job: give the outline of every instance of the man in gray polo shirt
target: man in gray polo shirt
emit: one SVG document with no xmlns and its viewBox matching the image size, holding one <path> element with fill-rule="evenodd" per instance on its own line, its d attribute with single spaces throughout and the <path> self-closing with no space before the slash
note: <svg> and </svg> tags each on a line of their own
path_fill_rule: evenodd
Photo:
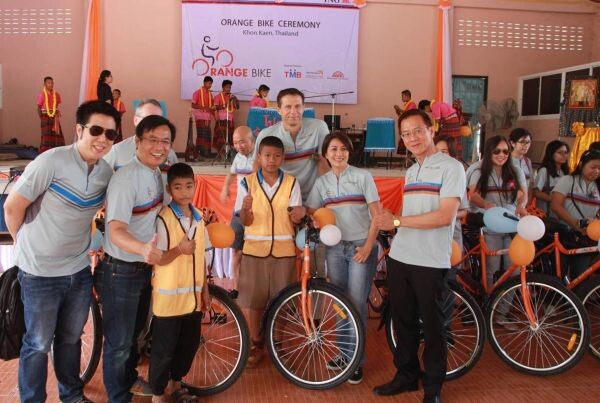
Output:
<svg viewBox="0 0 600 403">
<path fill-rule="evenodd" d="M 112 175 L 112 169 L 102 158 L 110 149 L 117 135 L 116 128 L 120 121 L 120 115 L 111 105 L 100 101 L 90 101 L 79 106 L 76 115 L 77 143 L 46 151 L 29 164 L 9 195 L 4 205 L 7 226 L 15 242 L 15 263 L 19 268 L 18 276 L 24 308 L 26 329 L 20 354 L 19 369 L 19 389 L 21 402 L 41 402 L 47 399 L 46 389 L 48 353 L 53 346 L 53 365 L 58 382 L 59 396 L 62 402 L 90 402 L 83 394 L 83 384 L 79 376 L 81 347 L 80 339 L 88 314 L 92 293 L 92 277 L 88 253 L 93 215 L 103 204 L 108 183 Z"/>
<path fill-rule="evenodd" d="M 105 257 L 94 272 L 94 285 L 99 295 L 103 316 L 104 345 L 103 356 L 103 378 L 110 402 L 130 402 L 132 397 L 130 390 L 137 379 L 136 365 L 139 358 L 135 340 L 145 323 L 147 317 L 151 292 L 150 280 L 152 266 L 160 260 L 163 252 L 156 247 L 155 221 L 163 202 L 163 184 L 159 167 L 166 159 L 176 132 L 175 128 L 167 119 L 157 115 L 149 115 L 137 124 L 135 141 L 137 150 L 134 159 L 114 174 L 107 191 L 106 212 L 107 232 L 104 246 Z"/>
<path fill-rule="evenodd" d="M 104 158 L 115 171 L 130 162 L 136 156 L 136 151 L 135 134 L 119 143 L 118 142 Z M 136 127 L 141 120 L 147 116 L 152 115 L 158 115 L 163 116 L 163 111 L 159 101 L 155 99 L 150 98 L 141 100 L 136 109 L 133 118 L 134 127 Z M 161 170 L 166 171 L 170 165 L 177 163 L 178 159 L 174 149 L 171 148 L 168 155 L 167 161 L 161 165 Z"/>
<path fill-rule="evenodd" d="M 304 106 L 304 94 L 296 88 L 289 88 L 280 91 L 277 97 L 278 111 L 282 117 L 282 121 L 261 131 L 257 138 L 252 158 L 256 159 L 256 154 L 262 140 L 265 136 L 274 136 L 279 138 L 283 141 L 285 149 L 285 158 L 282 169 L 296 178 L 300 185 L 303 202 L 307 199 L 317 177 L 329 170 L 327 162 L 321 155 L 321 149 L 324 138 L 329 132 L 327 125 L 324 121 L 310 118 L 303 118 Z M 257 167 L 257 162 L 255 162 L 254 171 Z"/>
<path fill-rule="evenodd" d="M 374 393 L 378 395 L 391 395 L 417 390 L 420 371 L 418 352 L 420 333 L 419 318 L 421 318 L 425 344 L 423 357 L 425 370 L 423 383 L 425 392 L 424 402 L 439 402 L 442 384 L 445 378 L 447 354 L 445 320 L 446 316 L 443 304 L 448 291 L 446 279 L 450 263 L 451 250 L 454 222 L 466 186 L 464 169 L 458 161 L 447 155 L 437 151 L 433 141 L 434 133 L 430 117 L 422 110 L 411 110 L 403 114 L 399 119 L 401 134 L 407 148 L 415 156 L 417 163 L 407 169 L 401 217 L 395 217 L 390 211 L 384 211 L 375 218 L 379 228 L 385 230 L 399 228 L 389 253 L 388 274 L 389 294 L 392 315 L 398 341 L 394 356 L 394 363 L 397 369 L 396 375 L 391 382 L 374 388 Z"/>
</svg>

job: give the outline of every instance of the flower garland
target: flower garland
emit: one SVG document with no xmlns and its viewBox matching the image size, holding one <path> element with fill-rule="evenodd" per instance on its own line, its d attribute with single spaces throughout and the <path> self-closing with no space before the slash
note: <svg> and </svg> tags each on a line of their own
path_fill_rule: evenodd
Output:
<svg viewBox="0 0 600 403">
<path fill-rule="evenodd" d="M 49 105 L 49 100 L 48 93 L 45 87 L 44 86 L 43 90 L 45 101 L 45 110 L 48 117 L 53 117 L 56 115 L 57 109 L 57 102 L 56 91 L 52 91 L 53 99 L 53 104 L 52 111 L 50 110 Z"/>
</svg>

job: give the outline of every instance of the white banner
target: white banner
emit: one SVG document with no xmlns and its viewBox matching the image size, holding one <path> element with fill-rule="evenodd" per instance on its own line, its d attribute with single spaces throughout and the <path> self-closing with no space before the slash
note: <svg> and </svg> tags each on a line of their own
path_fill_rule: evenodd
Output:
<svg viewBox="0 0 600 403">
<path fill-rule="evenodd" d="M 292 87 L 302 90 L 306 97 L 325 94 L 323 97 L 310 98 L 308 102 L 331 103 L 331 94 L 354 92 L 336 96 L 335 103 L 356 104 L 359 10 L 355 8 L 228 4 L 182 3 L 182 40 L 181 99 L 191 99 L 193 92 L 201 86 L 203 78 L 208 75 L 214 79 L 213 90 L 220 90 L 222 80 L 229 79 L 233 81 L 232 91 L 242 100 L 250 100 L 259 84 L 267 84 L 271 89 L 270 99 L 274 99 L 277 92 L 282 89 Z"/>
</svg>

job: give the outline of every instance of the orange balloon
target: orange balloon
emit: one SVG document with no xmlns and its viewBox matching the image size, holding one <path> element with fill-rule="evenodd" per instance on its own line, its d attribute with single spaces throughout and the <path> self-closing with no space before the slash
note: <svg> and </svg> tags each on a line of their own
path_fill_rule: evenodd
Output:
<svg viewBox="0 0 600 403">
<path fill-rule="evenodd" d="M 336 218 L 334 212 L 328 208 L 323 207 L 318 209 L 313 213 L 313 217 L 318 224 L 319 228 L 323 228 L 326 225 L 336 225 Z"/>
<path fill-rule="evenodd" d="M 600 220 L 594 220 L 589 223 L 586 231 L 589 238 L 595 241 L 599 241 L 600 239 Z"/>
<path fill-rule="evenodd" d="M 525 266 L 530 264 L 533 260 L 535 256 L 535 247 L 533 241 L 529 241 L 522 238 L 517 234 L 512 241 L 509 247 L 509 256 L 513 264 L 520 266 Z"/>
<path fill-rule="evenodd" d="M 458 243 L 454 240 L 452 242 L 451 264 L 451 266 L 454 266 L 458 264 L 462 258 L 462 251 Z"/>
<path fill-rule="evenodd" d="M 213 247 L 218 248 L 227 248 L 231 246 L 234 242 L 235 236 L 233 229 L 229 226 L 223 223 L 220 223 L 211 223 L 206 227 L 210 241 Z"/>
</svg>

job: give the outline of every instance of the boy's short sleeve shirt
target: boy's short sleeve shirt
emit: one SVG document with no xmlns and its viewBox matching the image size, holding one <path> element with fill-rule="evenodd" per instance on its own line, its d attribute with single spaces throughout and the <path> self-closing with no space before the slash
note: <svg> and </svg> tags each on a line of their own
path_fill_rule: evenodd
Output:
<svg viewBox="0 0 600 403">
<path fill-rule="evenodd" d="M 402 217 L 419 215 L 439 210 L 441 198 L 455 198 L 459 200 L 464 197 L 466 184 L 465 179 L 465 172 L 460 162 L 442 153 L 438 152 L 426 158 L 421 166 L 417 163 L 413 164 L 406 172 L 402 211 Z M 389 256 L 396 260 L 407 264 L 445 269 L 450 268 L 450 260 L 454 221 L 450 225 L 426 230 L 404 227 L 400 227 L 392 242 L 392 246 Z"/>
<path fill-rule="evenodd" d="M 284 145 L 285 158 L 281 169 L 295 177 L 300 184 L 303 199 L 306 200 L 318 176 L 318 160 L 313 156 L 316 154 L 321 154 L 323 141 L 329 130 L 325 122 L 321 120 L 309 118 L 303 118 L 301 130 L 296 137 L 296 141 L 294 142 L 289 132 L 285 130 L 281 122 L 262 130 L 256 140 L 255 148 L 253 154 L 254 159 L 258 152 L 260 143 L 264 137 L 273 136 L 280 138 Z"/>
<path fill-rule="evenodd" d="M 88 249 L 90 244 L 92 219 L 104 202 L 107 187 L 113 171 L 104 160 L 98 161 L 89 172 L 89 165 L 85 163 L 75 145 L 59 147 L 46 151 L 28 165 L 12 190 L 32 202 L 26 211 L 24 221 L 18 232 L 15 247 L 15 264 L 25 272 L 42 277 L 51 277 L 72 275 L 89 265 Z"/>
<path fill-rule="evenodd" d="M 157 168 L 153 170 L 143 164 L 135 157 L 131 162 L 120 169 L 114 174 L 107 191 L 106 212 L 106 223 L 108 227 L 112 221 L 119 221 L 128 225 L 128 232 L 139 241 L 145 243 L 150 241 L 156 230 L 156 218 L 163 203 L 163 187 L 161 171 Z M 112 257 L 129 262 L 137 262 L 144 261 L 143 256 L 125 252 L 112 242 L 109 230 L 106 230 L 104 249 Z"/>
</svg>

